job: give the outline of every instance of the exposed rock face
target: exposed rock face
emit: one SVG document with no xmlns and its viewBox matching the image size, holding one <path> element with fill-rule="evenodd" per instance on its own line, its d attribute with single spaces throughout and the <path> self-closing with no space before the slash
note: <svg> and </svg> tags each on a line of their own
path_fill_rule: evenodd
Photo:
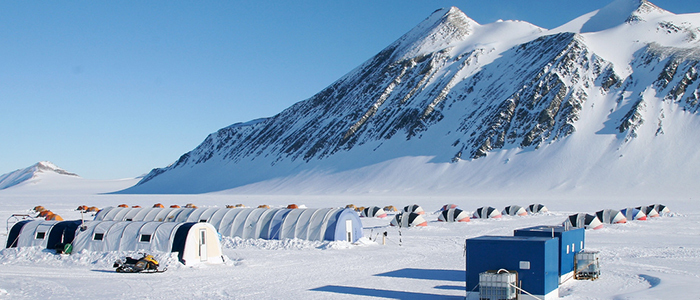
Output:
<svg viewBox="0 0 700 300">
<path fill-rule="evenodd" d="M 522 22 L 491 26 L 503 26 L 530 33 L 530 37 L 506 46 L 490 46 L 472 40 L 482 27 L 455 8 L 437 11 L 414 29 L 356 69 L 309 99 L 297 103 L 272 117 L 226 127 L 208 136 L 203 143 L 166 168 L 153 169 L 131 192 L 149 190 L 142 188 L 165 173 L 180 174 L 170 183 L 160 182 L 161 186 L 185 184 L 191 170 L 225 169 L 229 172 L 247 172 L 231 167 L 243 162 L 248 166 L 272 166 L 284 162 L 293 173 L 306 168 L 311 161 L 322 163 L 335 155 L 369 144 L 376 151 L 387 144 L 399 149 L 410 142 L 417 150 L 404 149 L 384 155 L 429 155 L 425 149 L 447 161 L 482 158 L 498 148 L 537 148 L 575 134 L 584 106 L 591 95 L 614 98 L 619 105 L 609 113 L 616 129 L 628 139 L 634 138 L 650 113 L 645 110 L 649 100 L 645 99 L 645 91 L 655 89 L 654 97 L 673 102 L 687 111 L 697 113 L 699 104 L 698 68 L 699 48 L 678 49 L 649 44 L 638 51 L 630 63 L 631 75 L 617 73 L 624 67 L 614 65 L 594 53 L 580 34 L 567 32 L 549 34 L 536 26 Z M 699 29 L 688 24 L 678 25 L 670 21 L 658 22 L 658 29 L 669 34 L 681 34 L 691 43 L 697 40 Z M 637 1 L 635 10 L 624 22 L 631 24 L 645 22 L 645 15 L 651 13 L 668 13 L 646 1 Z M 221 184 L 200 192 L 234 187 Z M 662 111 L 657 115 L 660 135 L 663 116 Z"/>
</svg>

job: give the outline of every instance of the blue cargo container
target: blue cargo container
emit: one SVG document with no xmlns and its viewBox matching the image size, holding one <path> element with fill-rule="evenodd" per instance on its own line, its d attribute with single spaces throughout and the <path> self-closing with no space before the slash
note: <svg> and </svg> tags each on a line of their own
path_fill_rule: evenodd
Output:
<svg viewBox="0 0 700 300">
<path fill-rule="evenodd" d="M 537 226 L 514 230 L 514 236 L 528 236 L 551 237 L 555 237 L 559 238 L 559 284 L 573 277 L 574 269 L 575 254 L 583 250 L 585 246 L 585 230 L 582 228 L 572 228 L 568 229 L 563 226 Z"/>
<path fill-rule="evenodd" d="M 466 240 L 466 285 L 467 299 L 478 299 L 479 274 L 486 271 L 504 269 L 518 271 L 518 279 L 521 283 L 522 289 L 542 299 L 558 299 L 558 279 L 559 243 L 558 238 L 522 236 L 482 236 Z M 531 298 L 523 293 L 520 299 L 526 299 Z"/>
</svg>

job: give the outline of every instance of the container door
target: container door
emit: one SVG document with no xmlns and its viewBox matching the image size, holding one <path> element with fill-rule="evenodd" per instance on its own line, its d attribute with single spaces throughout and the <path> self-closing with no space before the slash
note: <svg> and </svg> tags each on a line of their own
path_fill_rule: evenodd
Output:
<svg viewBox="0 0 700 300">
<path fill-rule="evenodd" d="M 348 220 L 350 219 L 346 220 L 346 225 L 345 223 L 347 241 L 349 242 L 353 242 L 352 229 L 353 228 L 352 224 L 352 220 Z"/>
<path fill-rule="evenodd" d="M 200 229 L 199 234 L 199 251 L 200 261 L 204 262 L 207 261 L 208 257 L 207 253 L 206 236 L 206 229 Z"/>
</svg>

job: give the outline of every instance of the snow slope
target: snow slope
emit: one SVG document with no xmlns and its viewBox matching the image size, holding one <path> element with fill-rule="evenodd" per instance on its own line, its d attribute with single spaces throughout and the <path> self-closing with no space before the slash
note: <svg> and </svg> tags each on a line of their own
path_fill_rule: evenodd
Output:
<svg viewBox="0 0 700 300">
<path fill-rule="evenodd" d="M 440 9 L 374 57 L 311 98 L 298 103 L 272 117 L 226 127 L 208 136 L 204 142 L 169 166 L 152 170 L 137 184 L 121 193 L 259 193 L 380 193 L 461 195 L 465 193 L 488 195 L 496 190 L 504 196 L 525 193 L 581 193 L 591 196 L 613 195 L 635 197 L 657 193 L 682 197 L 700 192 L 693 179 L 700 162 L 697 152 L 700 90 L 697 67 L 700 57 L 700 14 L 675 15 L 644 0 L 619 0 L 552 30 L 517 21 L 502 21 L 484 25 L 476 23 L 456 8 Z"/>
</svg>

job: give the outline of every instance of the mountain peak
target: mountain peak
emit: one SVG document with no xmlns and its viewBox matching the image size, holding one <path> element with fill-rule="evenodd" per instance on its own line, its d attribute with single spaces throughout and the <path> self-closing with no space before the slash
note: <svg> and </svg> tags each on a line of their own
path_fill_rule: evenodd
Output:
<svg viewBox="0 0 700 300">
<path fill-rule="evenodd" d="M 40 173 L 56 173 L 60 175 L 72 176 L 79 177 L 77 174 L 69 172 L 65 170 L 60 168 L 54 164 L 48 161 L 42 161 L 24 169 L 19 169 L 12 172 L 0 175 L 0 190 L 8 188 L 19 184 L 29 180 L 36 177 Z"/>
<path fill-rule="evenodd" d="M 455 43 L 463 40 L 467 38 L 479 24 L 470 18 L 456 7 L 437 9 L 427 18 L 392 44 L 389 48 L 395 48 L 395 55 L 405 58 L 412 57 L 444 49 Z"/>
<path fill-rule="evenodd" d="M 603 31 L 625 23 L 634 23 L 646 20 L 648 15 L 655 14 L 672 14 L 660 8 L 647 0 L 616 0 L 597 11 L 590 18 L 581 28 L 580 32 L 582 33 Z"/>
</svg>

